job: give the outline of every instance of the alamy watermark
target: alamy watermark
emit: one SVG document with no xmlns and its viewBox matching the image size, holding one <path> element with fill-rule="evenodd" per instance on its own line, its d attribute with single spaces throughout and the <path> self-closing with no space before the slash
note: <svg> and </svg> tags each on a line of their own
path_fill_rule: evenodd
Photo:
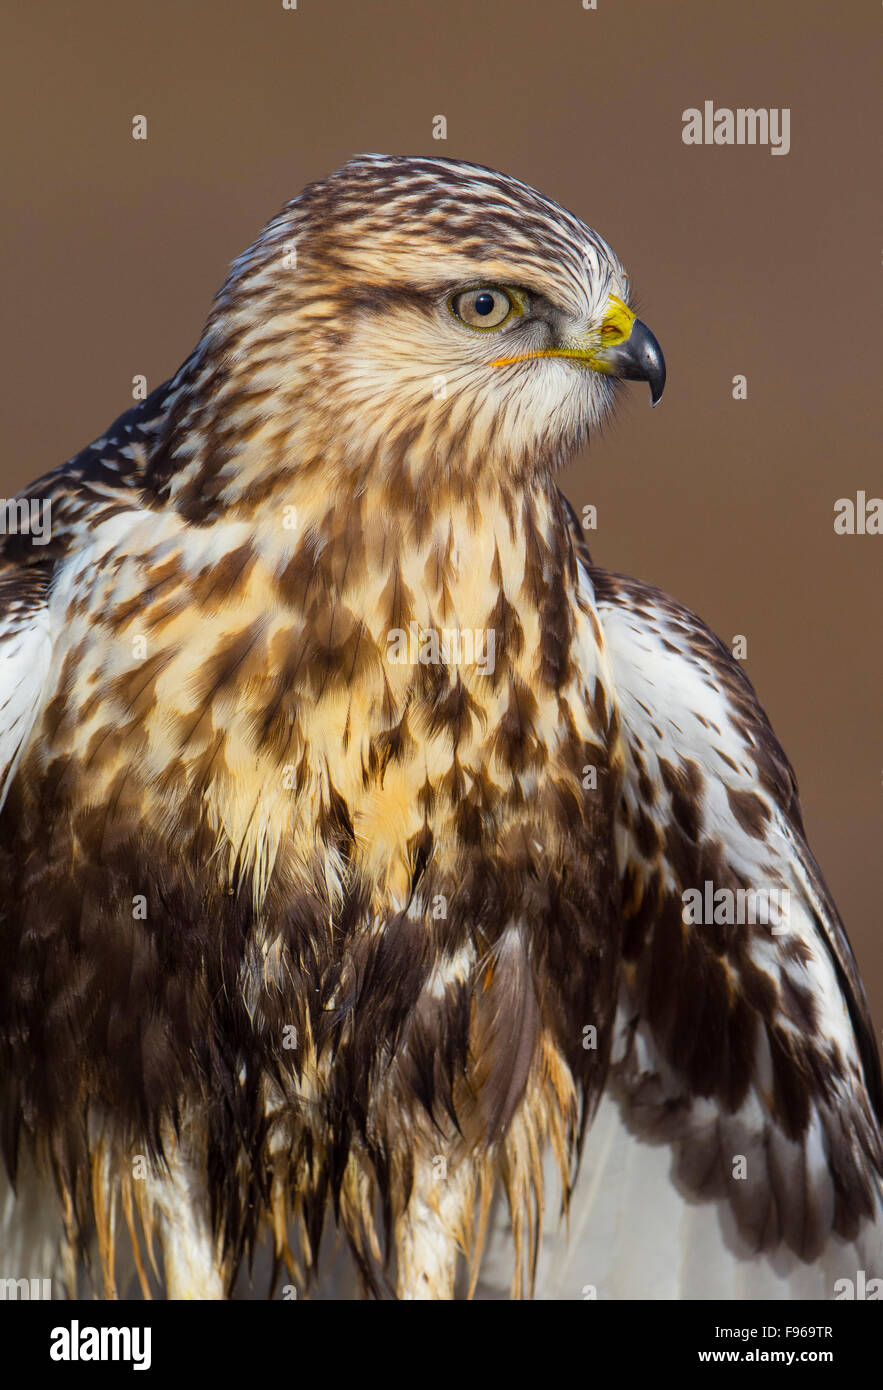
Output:
<svg viewBox="0 0 883 1390">
<path fill-rule="evenodd" d="M 491 674 L 495 669 L 496 629 L 446 629 L 423 628 L 415 621 L 411 621 L 407 629 L 396 628 L 389 631 L 387 639 L 387 659 L 391 664 L 474 666 L 480 674 Z"/>
<path fill-rule="evenodd" d="M 767 145 L 772 155 L 786 155 L 790 149 L 790 108 L 715 108 L 714 101 L 706 100 L 702 108 L 686 108 L 682 114 L 682 140 L 684 144 L 725 145 Z"/>
<path fill-rule="evenodd" d="M 24 1300 L 31 1301 L 52 1299 L 52 1278 L 0 1278 L 0 1301 L 15 1301 Z"/>
<path fill-rule="evenodd" d="M 52 1328 L 49 1355 L 55 1362 L 88 1361 L 130 1361 L 134 1371 L 150 1369 L 152 1331 L 150 1327 L 82 1326 L 75 1318 L 66 1326 Z"/>
<path fill-rule="evenodd" d="M 15 498 L 11 499 L 0 499 L 0 534 L 6 535 L 23 534 L 31 534 L 34 545 L 46 545 L 50 539 L 51 527 L 51 499 L 27 498 Z"/>
<path fill-rule="evenodd" d="M 790 930 L 790 890 L 782 888 L 738 889 L 719 888 L 715 890 L 713 881 L 706 880 L 702 888 L 685 889 L 682 893 L 682 920 L 687 925 L 757 925 L 770 926 L 772 935 L 784 935 Z"/>
</svg>

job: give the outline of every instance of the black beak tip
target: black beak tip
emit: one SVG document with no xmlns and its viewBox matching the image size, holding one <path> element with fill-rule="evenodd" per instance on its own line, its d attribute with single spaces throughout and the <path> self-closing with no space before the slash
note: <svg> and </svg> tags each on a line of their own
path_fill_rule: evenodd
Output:
<svg viewBox="0 0 883 1390">
<path fill-rule="evenodd" d="M 648 328 L 641 321 L 636 321 L 635 326 L 639 331 L 636 345 L 636 355 L 641 375 L 649 384 L 651 397 L 651 407 L 657 406 L 663 395 L 666 382 L 666 364 L 659 342 Z"/>
<path fill-rule="evenodd" d="M 651 406 L 655 407 L 662 398 L 666 382 L 666 365 L 660 344 L 653 334 L 641 320 L 635 318 L 629 337 L 615 351 L 616 375 L 628 379 L 645 381 L 649 384 L 651 396 Z"/>
</svg>

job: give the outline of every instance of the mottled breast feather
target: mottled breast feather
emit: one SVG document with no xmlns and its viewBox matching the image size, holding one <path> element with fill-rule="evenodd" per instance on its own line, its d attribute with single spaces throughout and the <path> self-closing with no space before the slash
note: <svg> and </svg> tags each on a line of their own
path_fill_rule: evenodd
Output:
<svg viewBox="0 0 883 1390">
<path fill-rule="evenodd" d="M 240 519 L 221 518 L 193 532 L 178 510 L 157 508 L 136 474 L 111 489 L 97 448 L 51 481 L 80 539 L 59 546 L 47 602 L 54 633 L 53 666 L 28 749 L 0 818 L 0 870 L 8 909 L 1 946 L 6 1156 L 13 1171 L 22 1141 L 47 1154 L 80 1222 L 107 1219 L 91 1206 L 95 1173 L 113 1164 L 128 1209 L 144 1200 L 143 1188 L 125 1182 L 135 1153 L 160 1163 L 180 1116 L 195 1130 L 228 1280 L 265 1229 L 287 1231 L 299 1217 L 307 1267 L 314 1265 L 328 1201 L 333 1201 L 368 1286 L 384 1290 L 374 1212 L 392 1239 L 437 1157 L 458 1173 L 457 1240 L 475 1247 L 469 1212 L 486 1212 L 496 1181 L 506 1186 L 520 1243 L 516 1287 L 535 1247 L 537 1163 L 551 1143 L 568 1187 L 581 1135 L 605 1079 L 618 974 L 618 881 L 613 871 L 613 806 L 621 765 L 617 718 L 592 601 L 578 592 L 575 555 L 555 492 L 507 505 L 492 491 L 455 522 L 414 519 L 406 548 L 372 524 L 383 503 L 369 487 L 343 511 L 327 507 L 284 546 Z M 495 634 L 495 668 L 389 666 L 383 644 L 390 627 L 444 627 L 452 612 Z M 591 790 L 582 787 L 587 764 L 599 774 Z M 590 1024 L 601 1041 L 583 1045 Z"/>
</svg>

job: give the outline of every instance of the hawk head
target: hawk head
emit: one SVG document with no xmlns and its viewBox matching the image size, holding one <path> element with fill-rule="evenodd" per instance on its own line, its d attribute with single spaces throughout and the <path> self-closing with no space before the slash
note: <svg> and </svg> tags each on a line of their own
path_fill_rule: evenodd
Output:
<svg viewBox="0 0 883 1390">
<path fill-rule="evenodd" d="M 264 473 L 270 462 L 321 460 L 322 486 L 347 488 L 373 468 L 392 470 L 412 487 L 473 486 L 483 473 L 511 485 L 555 468 L 577 448 L 609 408 L 617 377 L 647 380 L 654 404 L 662 394 L 666 368 L 659 344 L 629 308 L 629 279 L 609 246 L 586 224 L 524 183 L 488 169 L 448 158 L 360 155 L 289 203 L 236 264 L 218 297 L 197 356 L 198 436 L 236 435 L 239 450 L 257 438 Z M 219 498 L 237 471 L 231 457 L 217 480 Z"/>
</svg>

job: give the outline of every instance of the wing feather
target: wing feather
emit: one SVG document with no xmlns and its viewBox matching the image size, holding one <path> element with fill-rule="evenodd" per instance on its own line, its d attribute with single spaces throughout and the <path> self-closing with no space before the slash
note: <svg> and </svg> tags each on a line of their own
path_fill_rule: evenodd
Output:
<svg viewBox="0 0 883 1390">
<path fill-rule="evenodd" d="M 14 566 L 0 573 L 0 808 L 4 803 L 23 749 L 31 732 L 44 688 L 50 664 L 51 652 L 47 598 L 48 577 L 44 566 L 24 570 Z"/>
<path fill-rule="evenodd" d="M 546 1233 L 536 1288 L 541 1297 L 833 1298 L 835 1279 L 883 1276 L 883 1097 L 879 1059 L 865 993 L 842 923 L 806 842 L 794 775 L 741 667 L 697 617 L 655 589 L 593 567 L 574 516 L 586 602 L 593 604 L 604 637 L 623 735 L 624 777 L 617 818 L 617 857 L 624 907 L 622 976 L 609 1081 L 587 1139 L 565 1226 Z M 775 889 L 788 911 L 766 922 L 691 922 L 682 894 L 709 884 L 744 900 Z M 478 1294 L 495 1297 L 512 1252 L 502 1211 L 492 1232 Z"/>
<path fill-rule="evenodd" d="M 671 1146 L 675 1179 L 688 1197 L 716 1199 L 746 1249 L 775 1256 L 786 1248 L 803 1261 L 818 1261 L 831 1241 L 850 1242 L 881 1225 L 881 1083 L 879 1061 L 865 993 L 842 923 L 806 843 L 794 776 L 746 677 L 728 651 L 695 616 L 653 588 L 592 568 L 588 574 L 612 665 L 623 728 L 626 771 L 617 829 L 617 849 L 626 905 L 624 963 L 611 1082 L 624 1122 L 636 1134 Z M 684 894 L 693 890 L 707 906 L 726 890 L 719 916 L 736 915 L 736 921 L 686 921 Z M 777 896 L 786 912 L 763 923 L 762 904 Z"/>
</svg>

